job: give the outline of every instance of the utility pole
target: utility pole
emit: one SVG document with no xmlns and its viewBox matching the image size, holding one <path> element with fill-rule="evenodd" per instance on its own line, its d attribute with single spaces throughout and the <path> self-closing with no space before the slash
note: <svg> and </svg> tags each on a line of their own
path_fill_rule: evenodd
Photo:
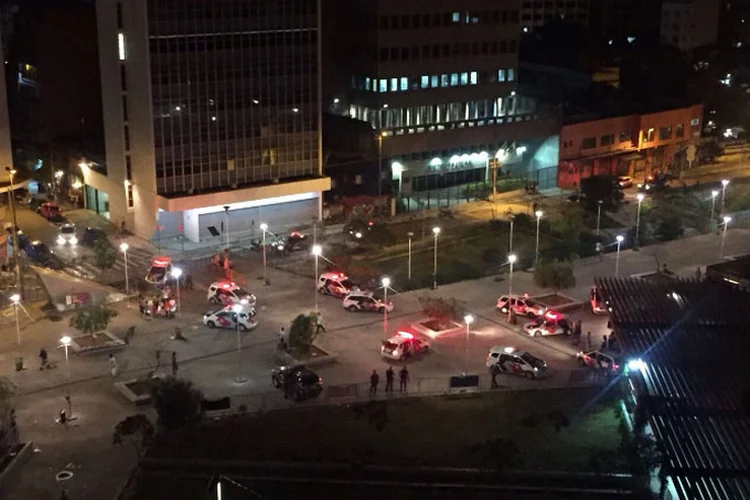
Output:
<svg viewBox="0 0 750 500">
<path fill-rule="evenodd" d="M 18 289 L 21 300 L 24 300 L 24 287 L 21 260 L 21 250 L 18 245 L 17 226 L 17 222 L 15 209 L 14 190 L 14 175 L 16 174 L 16 170 L 6 166 L 5 168 L 9 175 L 10 183 L 8 195 L 9 195 L 9 204 L 11 212 L 12 234 L 13 245 Z"/>
</svg>

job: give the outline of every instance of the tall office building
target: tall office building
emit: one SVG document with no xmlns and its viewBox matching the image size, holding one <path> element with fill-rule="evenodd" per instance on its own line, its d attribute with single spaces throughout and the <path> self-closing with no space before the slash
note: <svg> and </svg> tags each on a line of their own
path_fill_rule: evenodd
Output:
<svg viewBox="0 0 750 500">
<path fill-rule="evenodd" d="M 663 42 L 676 47 L 683 51 L 689 52 L 697 48 L 716 44 L 718 40 L 720 5 L 720 0 L 662 0 L 662 12 L 661 37 Z"/>
<path fill-rule="evenodd" d="M 521 26 L 525 32 L 532 31 L 535 27 L 539 27 L 555 19 L 560 19 L 572 22 L 576 22 L 587 25 L 589 24 L 589 0 L 552 0 L 538 1 L 523 0 L 521 7 Z"/>
<path fill-rule="evenodd" d="M 9 112 L 6 88 L 6 83 L 5 64 L 0 64 L 0 172 L 4 172 L 0 175 L 5 175 L 4 170 L 6 166 L 13 166 L 11 143 L 11 137 L 9 117 Z M 2 33 L 0 28 L 0 55 L 4 55 L 2 40 Z"/>
<path fill-rule="evenodd" d="M 325 68 L 335 74 L 327 75 L 326 106 L 352 118 L 370 123 L 381 151 L 384 190 L 408 197 L 425 197 L 431 191 L 429 206 L 434 208 L 440 190 L 486 180 L 490 175 L 488 164 L 494 157 L 500 161 L 502 175 L 515 170 L 544 185 L 538 171 L 557 163 L 557 146 L 544 148 L 529 139 L 547 135 L 555 128 L 542 126 L 533 99 L 523 96 L 518 86 L 518 49 L 521 30 L 519 0 L 324 0 L 325 32 L 332 50 L 326 54 L 332 60 Z M 443 198 L 456 201 L 455 193 Z"/>
<path fill-rule="evenodd" d="M 191 242 L 213 238 L 223 231 L 249 233 L 257 231 L 261 221 L 273 228 L 310 222 L 321 215 L 321 193 L 329 189 L 330 180 L 322 176 L 321 147 L 319 15 L 318 0 L 96 0 L 106 154 L 106 166 L 82 162 L 87 206 L 145 238 L 176 236 L 181 233 Z"/>
</svg>

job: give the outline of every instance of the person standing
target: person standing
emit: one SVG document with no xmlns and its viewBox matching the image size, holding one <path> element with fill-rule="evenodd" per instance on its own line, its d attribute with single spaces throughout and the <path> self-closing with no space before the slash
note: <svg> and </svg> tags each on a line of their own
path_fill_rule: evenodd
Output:
<svg viewBox="0 0 750 500">
<path fill-rule="evenodd" d="M 48 354 L 45 348 L 41 348 L 39 353 L 40 365 L 40 370 L 42 370 L 47 367 L 48 358 Z"/>
<path fill-rule="evenodd" d="M 111 354 L 110 353 L 108 362 L 109 364 L 109 369 L 110 373 L 113 378 L 117 376 L 118 372 L 118 366 L 117 361 L 113 354 Z"/>
<path fill-rule="evenodd" d="M 156 367 L 157 369 L 160 368 L 161 359 L 161 353 L 160 349 L 156 349 Z"/>
<path fill-rule="evenodd" d="M 401 370 L 399 371 L 400 383 L 400 392 L 404 392 L 407 391 L 407 385 L 409 378 L 409 373 L 406 367 L 407 366 L 403 366 Z"/>
<path fill-rule="evenodd" d="M 285 327 L 282 326 L 279 331 L 279 334 L 278 332 L 280 342 L 282 342 L 286 343 L 287 341 L 287 334 L 285 328 Z"/>
<path fill-rule="evenodd" d="M 388 392 L 393 392 L 394 374 L 393 368 L 390 365 L 389 367 L 386 371 L 386 382 L 385 391 Z"/>
<path fill-rule="evenodd" d="M 172 376 L 176 376 L 179 368 L 175 351 L 173 351 L 171 356 L 171 360 Z"/>
<path fill-rule="evenodd" d="M 500 371 L 498 366 L 497 363 L 493 363 L 490 368 L 491 378 L 491 388 L 494 389 L 499 387 L 496 378 L 499 372 Z"/>
<path fill-rule="evenodd" d="M 318 312 L 317 316 L 316 325 L 316 335 L 320 333 L 322 331 L 321 330 L 325 333 L 326 330 L 323 321 L 321 312 Z"/>
<path fill-rule="evenodd" d="M 608 348 L 608 344 L 607 337 L 605 334 L 602 339 L 601 348 L 599 349 L 603 352 L 607 350 Z"/>
<path fill-rule="evenodd" d="M 374 369 L 370 377 L 370 392 L 369 390 L 370 395 L 376 395 L 379 382 L 379 376 L 376 371 Z"/>
<path fill-rule="evenodd" d="M 586 351 L 590 351 L 592 347 L 592 335 L 590 331 L 587 332 L 586 341 Z"/>
</svg>

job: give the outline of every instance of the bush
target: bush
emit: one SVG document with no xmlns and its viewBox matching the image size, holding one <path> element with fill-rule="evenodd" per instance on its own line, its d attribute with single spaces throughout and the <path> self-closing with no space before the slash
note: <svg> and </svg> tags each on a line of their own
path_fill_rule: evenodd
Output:
<svg viewBox="0 0 750 500">
<path fill-rule="evenodd" d="M 308 353 L 316 336 L 317 316 L 313 313 L 308 314 L 300 314 L 293 320 L 289 332 L 289 339 L 290 347 L 300 353 Z"/>
<path fill-rule="evenodd" d="M 117 317 L 117 312 L 105 306 L 101 306 L 92 305 L 78 310 L 74 317 L 70 318 L 69 326 L 74 328 L 85 334 L 89 334 L 105 330 L 112 318 Z"/>
<path fill-rule="evenodd" d="M 96 240 L 93 248 L 95 255 L 95 265 L 102 269 L 111 269 L 118 257 L 118 253 L 107 238 L 100 238 Z"/>
<path fill-rule="evenodd" d="M 534 281 L 536 285 L 545 288 L 551 288 L 556 290 L 570 288 L 575 286 L 576 281 L 571 263 L 559 260 L 554 260 L 550 261 L 541 261 L 535 266 L 534 273 Z"/>
<path fill-rule="evenodd" d="M 423 312 L 428 317 L 444 321 L 451 320 L 462 321 L 465 313 L 465 309 L 464 304 L 458 301 L 454 298 L 447 299 L 440 297 L 423 296 L 418 299 Z"/>
<path fill-rule="evenodd" d="M 667 216 L 661 219 L 657 229 L 660 241 L 668 241 L 676 239 L 682 236 L 684 230 L 682 224 L 682 220 L 677 216 L 673 215 L 671 216 Z"/>
<path fill-rule="evenodd" d="M 158 425 L 168 430 L 177 429 L 193 423 L 199 419 L 201 414 L 201 402 L 203 398 L 202 392 L 194 388 L 191 381 L 170 377 L 162 379 L 153 379 L 150 391 L 154 407 L 158 415 Z"/>
</svg>

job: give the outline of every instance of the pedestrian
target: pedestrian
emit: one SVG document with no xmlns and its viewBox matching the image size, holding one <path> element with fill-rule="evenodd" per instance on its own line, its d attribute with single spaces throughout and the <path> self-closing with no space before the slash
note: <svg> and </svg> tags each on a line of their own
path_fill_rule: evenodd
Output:
<svg viewBox="0 0 750 500">
<path fill-rule="evenodd" d="M 158 349 L 157 348 L 155 353 L 156 355 L 156 367 L 157 369 L 160 368 L 160 361 L 161 351 Z"/>
<path fill-rule="evenodd" d="M 592 335 L 590 331 L 587 332 L 586 341 L 586 351 L 590 351 L 592 346 Z"/>
<path fill-rule="evenodd" d="M 393 392 L 394 374 L 393 368 L 390 365 L 386 372 L 386 382 L 385 391 L 388 392 Z"/>
<path fill-rule="evenodd" d="M 117 376 L 118 374 L 118 366 L 117 361 L 113 354 L 111 354 L 110 353 L 108 362 L 109 364 L 109 369 L 110 373 L 113 378 Z"/>
<path fill-rule="evenodd" d="M 287 336 L 286 332 L 285 327 L 282 326 L 279 331 L 278 333 L 280 342 L 282 342 L 286 343 L 287 339 Z"/>
<path fill-rule="evenodd" d="M 400 383 L 400 392 L 403 392 L 407 390 L 407 385 L 409 378 L 409 373 L 406 367 L 407 366 L 403 366 L 401 370 L 399 371 Z"/>
<path fill-rule="evenodd" d="M 379 382 L 379 376 L 376 371 L 374 369 L 370 377 L 370 389 L 369 393 L 372 395 L 376 395 Z"/>
<path fill-rule="evenodd" d="M 321 330 L 325 333 L 326 330 L 324 324 L 323 325 L 322 313 L 318 312 L 317 316 L 316 325 L 316 335 L 320 333 Z"/>
<path fill-rule="evenodd" d="M 171 356 L 171 360 L 172 376 L 176 376 L 177 373 L 179 368 L 177 360 L 176 352 L 174 351 L 173 351 Z"/>
<path fill-rule="evenodd" d="M 604 352 L 604 351 L 608 349 L 608 344 L 607 337 L 605 334 L 602 339 L 602 341 L 600 351 Z"/>
<path fill-rule="evenodd" d="M 696 269 L 696 273 L 695 276 L 697 280 L 701 280 L 702 276 L 702 274 L 700 266 L 699 265 Z"/>
<path fill-rule="evenodd" d="M 574 323 L 574 345 L 578 346 L 580 344 L 582 333 L 582 322 L 580 319 Z"/>
<path fill-rule="evenodd" d="M 493 363 L 490 368 L 491 378 L 491 387 L 492 389 L 497 388 L 499 387 L 496 378 L 499 372 L 499 368 L 497 364 L 498 363 Z"/>
<path fill-rule="evenodd" d="M 48 359 L 48 354 L 45 348 L 41 348 L 39 353 L 40 365 L 40 370 L 42 370 L 47 367 Z"/>
</svg>

